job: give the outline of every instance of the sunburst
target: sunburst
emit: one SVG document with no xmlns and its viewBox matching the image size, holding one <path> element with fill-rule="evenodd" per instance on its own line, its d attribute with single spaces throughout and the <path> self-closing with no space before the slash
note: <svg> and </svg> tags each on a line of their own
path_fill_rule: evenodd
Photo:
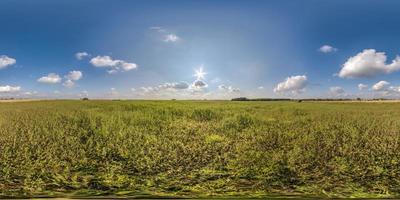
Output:
<svg viewBox="0 0 400 200">
<path fill-rule="evenodd" d="M 195 72 L 194 76 L 199 80 L 205 79 L 204 78 L 207 73 L 203 71 L 203 66 L 199 66 L 201 67 L 197 70 L 195 70 Z"/>
</svg>

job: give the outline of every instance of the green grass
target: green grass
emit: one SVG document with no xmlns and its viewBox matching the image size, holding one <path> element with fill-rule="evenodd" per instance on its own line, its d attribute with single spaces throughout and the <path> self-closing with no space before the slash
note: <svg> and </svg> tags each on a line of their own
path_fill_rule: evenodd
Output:
<svg viewBox="0 0 400 200">
<path fill-rule="evenodd" d="M 0 197 L 86 196 L 177 197 L 255 197 L 282 195 L 340 197 L 393 197 L 400 194 L 400 103 L 375 103 L 257 102 L 195 101 L 39 101 L 31 102 L 0 103 Z"/>
</svg>

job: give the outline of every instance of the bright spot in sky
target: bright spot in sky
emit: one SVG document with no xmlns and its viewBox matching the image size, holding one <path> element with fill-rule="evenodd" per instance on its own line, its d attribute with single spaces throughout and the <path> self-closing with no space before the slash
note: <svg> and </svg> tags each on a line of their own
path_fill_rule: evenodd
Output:
<svg viewBox="0 0 400 200">
<path fill-rule="evenodd" d="M 207 73 L 203 71 L 203 66 L 199 66 L 201 67 L 197 70 L 195 70 L 195 75 L 194 76 L 199 80 L 204 79 L 204 77 Z"/>
</svg>

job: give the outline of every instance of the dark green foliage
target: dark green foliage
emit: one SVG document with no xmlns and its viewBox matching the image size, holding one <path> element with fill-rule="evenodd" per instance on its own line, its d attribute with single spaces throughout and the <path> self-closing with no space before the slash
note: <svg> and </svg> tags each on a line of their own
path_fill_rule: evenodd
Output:
<svg viewBox="0 0 400 200">
<path fill-rule="evenodd" d="M 361 103 L 273 102 L 187 101 L 93 101 L 49 101 L 0 103 L 0 196 L 21 196 L 106 195 L 145 197 L 149 195 L 164 196 L 195 197 L 239 195 L 253 197 L 274 194 L 286 194 L 346 197 L 390 197 L 400 193 L 400 103 Z"/>
</svg>

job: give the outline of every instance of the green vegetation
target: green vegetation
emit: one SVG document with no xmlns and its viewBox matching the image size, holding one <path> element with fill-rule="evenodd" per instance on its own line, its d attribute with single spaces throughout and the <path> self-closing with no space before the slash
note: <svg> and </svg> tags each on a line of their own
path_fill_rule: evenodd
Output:
<svg viewBox="0 0 400 200">
<path fill-rule="evenodd" d="M 28 102 L 0 103 L 0 196 L 4 197 L 105 195 L 126 196 L 224 197 L 229 196 L 261 197 L 271 195 L 293 195 L 343 197 L 393 197 L 400 193 L 400 103 L 290 102 L 175 101 L 38 101 Z"/>
</svg>

